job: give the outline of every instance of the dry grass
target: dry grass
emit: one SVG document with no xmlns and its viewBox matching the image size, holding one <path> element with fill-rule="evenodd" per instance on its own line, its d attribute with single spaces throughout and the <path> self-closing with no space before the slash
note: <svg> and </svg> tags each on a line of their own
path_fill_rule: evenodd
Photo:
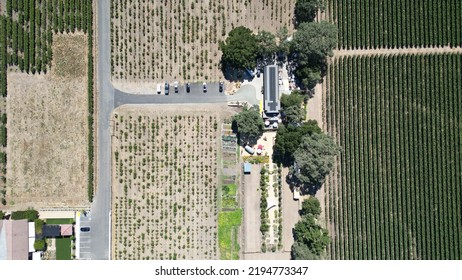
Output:
<svg viewBox="0 0 462 280">
<path fill-rule="evenodd" d="M 217 228 L 217 173 L 218 169 L 217 154 L 220 136 L 218 131 L 224 113 L 230 111 L 222 106 L 182 106 L 180 111 L 177 106 L 163 106 L 125 106 L 115 110 L 113 133 L 113 255 L 114 259 L 218 259 Z"/>
<path fill-rule="evenodd" d="M 181 82 L 186 81 L 217 81 L 223 78 L 219 65 L 221 54 L 218 48 L 220 39 L 222 42 L 232 28 L 243 25 L 257 32 L 263 30 L 275 32 L 284 25 L 291 31 L 293 27 L 292 22 L 295 0 L 280 1 L 276 0 L 239 0 L 219 1 L 215 0 L 149 1 L 140 0 L 128 1 L 113 0 L 111 9 L 112 15 L 111 28 L 112 40 L 113 78 L 116 86 L 128 91 L 132 88 L 139 90 L 142 83 L 149 87 L 153 88 L 157 82 L 177 80 Z"/>
<path fill-rule="evenodd" d="M 87 40 L 85 34 L 71 34 L 67 35 L 55 35 L 53 48 L 54 58 L 51 73 L 46 75 L 31 75 L 20 73 L 8 73 L 8 95 L 7 102 L 8 124 L 8 140 L 7 151 L 8 155 L 7 174 L 7 198 L 10 208 L 18 208 L 33 207 L 37 208 L 60 207 L 81 207 L 87 205 L 87 151 L 88 147 L 87 110 L 87 76 L 86 72 L 87 58 Z"/>
</svg>

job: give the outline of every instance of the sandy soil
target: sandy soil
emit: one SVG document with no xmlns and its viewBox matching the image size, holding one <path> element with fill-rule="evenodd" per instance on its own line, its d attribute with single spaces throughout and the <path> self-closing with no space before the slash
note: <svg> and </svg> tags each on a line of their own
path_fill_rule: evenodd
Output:
<svg viewBox="0 0 462 280">
<path fill-rule="evenodd" d="M 220 123 L 230 111 L 226 106 L 214 105 L 179 105 L 166 106 L 162 105 L 146 105 L 142 106 L 123 106 L 115 110 L 113 132 L 113 259 L 218 259 L 217 228 L 217 217 L 218 211 L 216 203 L 218 181 L 217 176 L 218 167 L 217 156 Z"/>
<path fill-rule="evenodd" d="M 133 86 L 137 87 L 139 92 L 140 83 L 147 83 L 149 88 L 158 83 L 177 80 L 181 83 L 185 81 L 217 81 L 222 79 L 219 61 L 222 53 L 218 50 L 219 41 L 223 41 L 230 30 L 235 27 L 243 25 L 255 31 L 263 30 L 274 32 L 285 25 L 291 33 L 293 28 L 292 19 L 295 0 L 280 1 L 276 0 L 254 1 L 233 0 L 229 1 L 200 1 L 194 0 L 176 1 L 138 1 L 112 1 L 112 41 L 113 81 L 115 86 L 130 91 L 127 87 Z"/>
<path fill-rule="evenodd" d="M 86 36 L 82 34 L 72 35 L 55 35 L 53 49 L 54 57 L 51 73 L 44 75 L 31 75 L 12 72 L 8 73 L 8 95 L 7 102 L 8 124 L 8 138 L 7 151 L 8 155 L 7 174 L 7 199 L 9 208 L 22 208 L 29 207 L 40 208 L 83 207 L 87 206 L 87 167 L 88 163 L 87 152 L 88 145 L 87 108 L 87 74 L 86 70 L 87 58 Z"/>
</svg>

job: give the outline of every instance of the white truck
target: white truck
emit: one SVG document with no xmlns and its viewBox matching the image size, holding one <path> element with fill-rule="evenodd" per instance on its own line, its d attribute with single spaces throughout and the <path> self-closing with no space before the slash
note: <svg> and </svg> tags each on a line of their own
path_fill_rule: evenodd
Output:
<svg viewBox="0 0 462 280">
<path fill-rule="evenodd" d="M 162 86 L 161 84 L 157 84 L 157 94 L 161 94 L 161 90 Z"/>
</svg>

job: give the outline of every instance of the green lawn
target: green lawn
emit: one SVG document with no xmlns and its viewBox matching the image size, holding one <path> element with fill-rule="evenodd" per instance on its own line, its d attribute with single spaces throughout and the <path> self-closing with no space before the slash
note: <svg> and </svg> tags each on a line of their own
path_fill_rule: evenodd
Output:
<svg viewBox="0 0 462 280">
<path fill-rule="evenodd" d="M 71 218 L 68 218 L 64 219 L 46 219 L 45 222 L 47 224 L 53 225 L 64 224 L 72 224 L 74 221 L 75 220 Z"/>
<path fill-rule="evenodd" d="M 71 260 L 71 238 L 57 238 L 56 241 L 56 259 L 59 260 Z"/>
<path fill-rule="evenodd" d="M 242 209 L 238 209 L 230 212 L 220 212 L 218 219 L 218 238 L 220 250 L 220 258 L 224 260 L 239 259 L 239 251 L 240 247 L 237 241 L 238 229 L 241 224 L 242 220 Z"/>
</svg>

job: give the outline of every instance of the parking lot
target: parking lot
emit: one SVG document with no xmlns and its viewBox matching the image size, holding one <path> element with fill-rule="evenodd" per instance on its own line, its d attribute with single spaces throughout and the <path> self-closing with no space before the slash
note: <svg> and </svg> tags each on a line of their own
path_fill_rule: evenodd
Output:
<svg viewBox="0 0 462 280">
<path fill-rule="evenodd" d="M 91 221 L 91 213 L 87 211 L 86 215 L 81 213 L 80 218 L 80 224 L 77 224 L 79 228 L 76 228 L 76 236 L 79 243 L 80 253 L 78 257 L 80 258 L 78 259 L 91 259 L 90 248 L 90 240 L 91 242 L 90 232 L 82 232 L 81 229 L 83 227 L 90 227 Z"/>
</svg>

